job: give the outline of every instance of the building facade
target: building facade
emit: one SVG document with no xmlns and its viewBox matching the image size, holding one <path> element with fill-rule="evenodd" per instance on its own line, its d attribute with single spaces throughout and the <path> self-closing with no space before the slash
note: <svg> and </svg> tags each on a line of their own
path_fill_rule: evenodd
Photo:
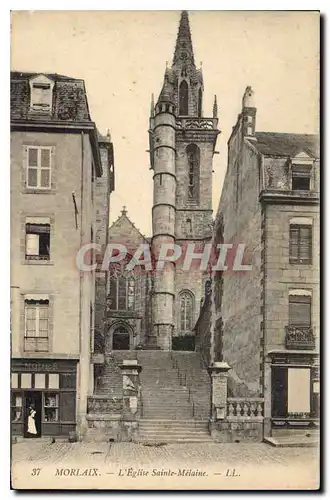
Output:
<svg viewBox="0 0 330 500">
<path fill-rule="evenodd" d="M 96 241 L 96 207 L 95 201 L 96 183 L 113 163 L 111 155 L 102 163 L 101 153 L 104 141 L 100 145 L 96 127 L 90 116 L 84 81 L 55 74 L 39 74 L 11 72 L 11 311 L 12 429 L 13 435 L 31 437 L 67 435 L 74 431 L 82 435 L 86 427 L 87 395 L 93 392 L 93 368 L 91 356 L 94 326 L 95 272 L 83 272 L 76 263 L 77 254 L 83 245 Z"/>
<path fill-rule="evenodd" d="M 204 118 L 203 99 L 204 90 L 202 70 L 196 68 L 189 24 L 188 15 L 184 10 L 181 16 L 173 60 L 171 68 L 166 68 L 163 86 L 155 107 L 152 101 L 149 133 L 150 139 L 150 161 L 153 172 L 154 192 L 152 212 L 153 233 L 152 238 L 152 250 L 155 258 L 159 260 L 159 252 L 162 245 L 179 244 L 184 252 L 190 247 L 195 253 L 206 241 L 210 241 L 212 233 L 212 165 L 218 131 L 217 105 L 215 100 L 212 117 Z M 152 315 L 153 327 L 149 334 L 148 344 L 165 350 L 184 349 L 190 342 L 194 350 L 193 327 L 197 319 L 204 286 L 204 277 L 198 266 L 191 266 L 188 273 L 180 262 L 166 262 L 163 272 L 155 273 L 152 297 Z"/>
<path fill-rule="evenodd" d="M 310 428 L 318 425 L 319 371 L 318 366 L 320 330 L 319 325 L 319 154 L 318 137 L 314 135 L 256 132 L 256 109 L 253 90 L 248 86 L 243 97 L 242 109 L 228 142 L 228 165 L 214 228 L 213 245 L 245 243 L 246 247 L 244 264 L 251 266 L 249 271 L 235 272 L 229 269 L 212 274 L 212 295 L 196 326 L 199 350 L 211 361 L 227 362 L 231 368 L 228 374 L 228 394 L 232 397 L 260 397 L 264 405 L 264 436 L 270 436 L 284 428 Z"/>
</svg>

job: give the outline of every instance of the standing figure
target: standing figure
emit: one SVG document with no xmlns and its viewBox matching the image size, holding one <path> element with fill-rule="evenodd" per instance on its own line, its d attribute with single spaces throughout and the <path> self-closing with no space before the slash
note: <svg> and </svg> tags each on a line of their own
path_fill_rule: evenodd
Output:
<svg viewBox="0 0 330 500">
<path fill-rule="evenodd" d="M 35 418 L 36 412 L 33 406 L 31 406 L 29 407 L 28 424 L 28 433 L 32 435 L 37 435 L 37 431 L 35 423 Z"/>
</svg>

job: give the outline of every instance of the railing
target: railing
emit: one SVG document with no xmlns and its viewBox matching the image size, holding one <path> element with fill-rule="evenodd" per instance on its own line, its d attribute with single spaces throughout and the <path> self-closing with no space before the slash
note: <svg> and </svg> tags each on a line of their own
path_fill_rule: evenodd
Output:
<svg viewBox="0 0 330 500">
<path fill-rule="evenodd" d="M 315 349 L 315 338 L 312 327 L 306 326 L 307 327 L 301 326 L 302 327 L 294 326 L 285 326 L 286 331 L 285 342 L 287 349 Z"/>
<path fill-rule="evenodd" d="M 104 395 L 94 395 L 88 397 L 87 401 L 87 405 L 88 413 L 116 413 L 121 412 L 123 406 L 121 398 L 111 397 Z"/>
<path fill-rule="evenodd" d="M 219 121 L 215 118 L 181 118 L 176 120 L 176 128 L 178 129 L 195 130 L 215 130 L 217 126 L 217 121 Z"/>
<path fill-rule="evenodd" d="M 234 417 L 235 419 L 258 418 L 263 418 L 264 412 L 264 402 L 263 398 L 227 398 L 227 417 Z"/>
</svg>

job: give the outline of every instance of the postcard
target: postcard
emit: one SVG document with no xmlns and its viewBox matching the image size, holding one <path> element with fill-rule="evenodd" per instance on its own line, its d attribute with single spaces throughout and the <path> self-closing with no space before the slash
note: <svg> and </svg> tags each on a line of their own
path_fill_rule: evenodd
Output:
<svg viewBox="0 0 330 500">
<path fill-rule="evenodd" d="M 320 12 L 316 11 L 12 11 L 11 18 L 11 390 L 11 487 L 16 490 L 317 490 L 319 486 L 320 342 L 319 293 L 320 214 L 319 83 Z"/>
</svg>

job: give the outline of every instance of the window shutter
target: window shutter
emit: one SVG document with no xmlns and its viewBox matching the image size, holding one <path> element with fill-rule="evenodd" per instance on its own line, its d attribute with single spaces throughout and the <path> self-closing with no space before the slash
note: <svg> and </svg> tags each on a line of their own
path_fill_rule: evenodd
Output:
<svg viewBox="0 0 330 500">
<path fill-rule="evenodd" d="M 39 255 L 39 235 L 37 234 L 26 234 L 26 255 Z"/>
<path fill-rule="evenodd" d="M 61 392 L 60 395 L 60 420 L 63 422 L 67 422 L 69 421 L 74 422 L 75 420 L 75 393 L 73 392 Z"/>
<path fill-rule="evenodd" d="M 311 326 L 311 296 L 290 296 L 289 303 L 289 322 L 291 326 Z"/>
</svg>

